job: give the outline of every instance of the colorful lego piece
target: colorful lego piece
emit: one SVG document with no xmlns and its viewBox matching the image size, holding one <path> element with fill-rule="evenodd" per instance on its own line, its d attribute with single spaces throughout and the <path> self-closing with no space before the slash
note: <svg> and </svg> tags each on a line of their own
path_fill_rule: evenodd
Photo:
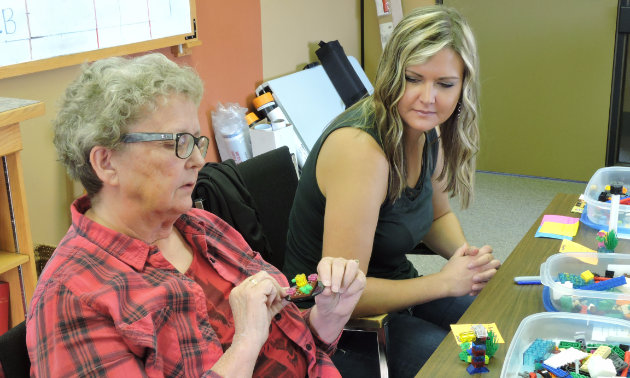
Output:
<svg viewBox="0 0 630 378">
<path fill-rule="evenodd" d="M 599 346 L 589 359 L 586 360 L 580 368 L 581 371 L 584 371 L 588 372 L 588 366 L 591 360 L 594 356 L 598 356 L 602 358 L 603 359 L 605 359 L 609 356 L 611 352 L 611 348 L 607 346 L 603 345 Z"/>
<path fill-rule="evenodd" d="M 597 234 L 596 239 L 598 242 L 598 252 L 605 250 L 605 243 L 607 232 L 603 230 L 600 230 Z"/>
<path fill-rule="evenodd" d="M 540 363 L 550 357 L 552 351 L 556 346 L 553 340 L 545 340 L 537 338 L 524 353 L 523 358 L 523 365 L 530 370 L 534 370 L 534 363 Z"/>
<path fill-rule="evenodd" d="M 458 338 L 460 342 L 464 343 L 465 342 L 471 342 L 477 339 L 476 338 L 474 331 L 466 331 L 468 332 L 463 332 L 459 334 Z"/>
<path fill-rule="evenodd" d="M 548 372 L 553 374 L 557 377 L 562 378 L 567 377 L 570 375 L 569 373 L 565 371 L 560 369 L 556 369 L 544 364 L 543 363 L 543 368 L 548 371 Z"/>
<path fill-rule="evenodd" d="M 588 283 L 590 281 L 594 279 L 594 277 L 593 273 L 588 270 L 582 272 L 580 276 L 584 281 Z"/>
<path fill-rule="evenodd" d="M 611 230 L 606 236 L 605 245 L 607 252 L 613 253 L 618 244 L 618 238 L 617 234 L 615 230 Z"/>
<path fill-rule="evenodd" d="M 621 276 L 604 281 L 602 281 L 581 287 L 580 290 L 587 290 L 602 291 L 620 286 L 627 284 L 626 278 L 625 276 Z"/>
<path fill-rule="evenodd" d="M 460 360 L 471 363 L 466 370 L 470 375 L 488 373 L 489 369 L 485 366 L 489 363 L 491 357 L 495 354 L 498 348 L 497 337 L 494 332 L 488 330 L 482 325 L 475 325 L 471 327 L 471 331 L 463 332 L 457 336 L 461 343 L 460 346 L 463 352 L 459 353 Z M 470 349 L 464 349 L 471 345 Z"/>
</svg>

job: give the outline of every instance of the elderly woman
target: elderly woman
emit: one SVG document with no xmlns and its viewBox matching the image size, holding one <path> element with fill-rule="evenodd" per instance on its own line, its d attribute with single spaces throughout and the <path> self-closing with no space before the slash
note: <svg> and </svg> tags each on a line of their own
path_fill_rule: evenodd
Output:
<svg viewBox="0 0 630 378">
<path fill-rule="evenodd" d="M 192 208 L 191 194 L 210 141 L 200 133 L 197 111 L 204 85 L 192 69 L 182 68 L 157 53 L 133 59 L 110 58 L 84 66 L 80 77 L 67 88 L 54 124 L 54 142 L 61 160 L 73 179 L 81 180 L 88 194 L 72 203 L 72 226 L 42 273 L 27 316 L 27 344 L 32 364 L 31 376 L 200 377 L 327 377 L 340 376 L 330 359 L 342 330 L 362 292 L 366 280 L 355 260 L 324 258 L 318 266 L 319 279 L 326 287 L 311 310 L 302 312 L 285 300 L 288 283 L 282 274 L 251 250 L 240 234 L 212 214 Z"/>
</svg>

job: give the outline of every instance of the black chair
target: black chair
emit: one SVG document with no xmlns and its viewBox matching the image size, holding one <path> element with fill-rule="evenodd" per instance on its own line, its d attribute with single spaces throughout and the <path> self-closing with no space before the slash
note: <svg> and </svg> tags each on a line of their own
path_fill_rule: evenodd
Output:
<svg viewBox="0 0 630 378">
<path fill-rule="evenodd" d="M 297 172 L 288 148 L 282 147 L 260 155 L 237 165 L 237 170 L 241 175 L 246 186 L 255 203 L 263 230 L 273 254 L 272 261 L 267 261 L 279 270 L 283 268 L 290 214 L 298 184 Z"/>
<path fill-rule="evenodd" d="M 28 378 L 30 375 L 30 361 L 26 344 L 26 326 L 24 321 L 8 331 L 0 337 L 0 363 L 1 367 L 4 371 L 6 378 Z"/>
</svg>

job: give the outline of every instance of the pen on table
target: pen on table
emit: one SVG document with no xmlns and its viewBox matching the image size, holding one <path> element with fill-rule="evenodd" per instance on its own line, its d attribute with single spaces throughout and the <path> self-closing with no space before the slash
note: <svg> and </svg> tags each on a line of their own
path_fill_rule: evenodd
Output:
<svg viewBox="0 0 630 378">
<path fill-rule="evenodd" d="M 539 285 L 541 284 L 541 280 L 540 276 L 523 276 L 521 277 L 515 277 L 514 280 L 516 284 L 523 285 Z"/>
</svg>

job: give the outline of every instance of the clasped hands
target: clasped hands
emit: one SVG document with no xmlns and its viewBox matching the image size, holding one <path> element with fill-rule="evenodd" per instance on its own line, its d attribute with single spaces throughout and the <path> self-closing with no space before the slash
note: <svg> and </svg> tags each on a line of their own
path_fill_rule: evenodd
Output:
<svg viewBox="0 0 630 378">
<path fill-rule="evenodd" d="M 466 243 L 458 248 L 439 273 L 446 276 L 449 287 L 450 296 L 477 295 L 486 285 L 491 278 L 495 275 L 501 264 L 500 261 L 495 259 L 492 253 L 494 249 L 487 245 L 481 248 L 470 246 Z"/>
<path fill-rule="evenodd" d="M 233 344 L 246 343 L 252 346 L 256 353 L 262 348 L 269 335 L 269 326 L 274 316 L 280 312 L 289 302 L 285 300 L 287 288 L 282 287 L 271 275 L 264 271 L 260 271 L 242 282 L 231 291 L 229 301 L 233 313 L 235 332 Z M 311 314 L 312 325 L 321 336 L 338 333 L 349 318 L 364 289 L 366 280 L 365 275 L 359 268 L 358 261 L 327 257 L 321 260 L 317 268 L 319 279 L 325 286 L 324 292 L 315 297 L 316 305 Z M 317 312 L 317 321 L 313 323 L 313 311 Z"/>
</svg>

